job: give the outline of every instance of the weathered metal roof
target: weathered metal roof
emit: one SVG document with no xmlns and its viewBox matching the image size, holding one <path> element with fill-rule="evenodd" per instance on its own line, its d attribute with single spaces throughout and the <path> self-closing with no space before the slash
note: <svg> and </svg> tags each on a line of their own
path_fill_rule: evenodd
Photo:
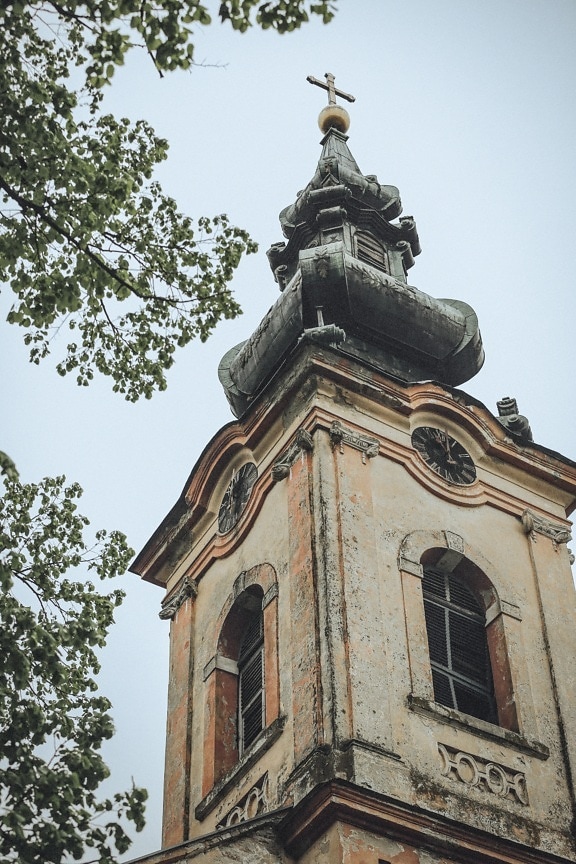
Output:
<svg viewBox="0 0 576 864">
<path fill-rule="evenodd" d="M 270 264 L 282 294 L 247 341 L 231 349 L 223 359 L 218 373 L 235 416 L 242 415 L 303 338 L 331 342 L 340 351 L 407 382 L 430 379 L 456 386 L 470 379 L 481 367 L 484 357 L 475 311 L 463 301 L 435 298 L 407 284 L 407 273 L 421 249 L 413 217 L 398 218 L 402 210 L 399 192 L 395 186 L 379 184 L 376 175 L 363 175 L 349 149 L 346 134 L 331 127 L 322 140 L 322 151 L 315 174 L 295 202 L 280 212 L 280 223 L 287 242 L 275 243 L 268 252 Z"/>
</svg>

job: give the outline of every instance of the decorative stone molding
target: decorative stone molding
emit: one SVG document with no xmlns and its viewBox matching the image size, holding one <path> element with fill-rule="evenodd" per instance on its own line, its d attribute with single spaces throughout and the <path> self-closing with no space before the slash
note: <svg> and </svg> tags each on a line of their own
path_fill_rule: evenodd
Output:
<svg viewBox="0 0 576 864">
<path fill-rule="evenodd" d="M 286 287 L 287 283 L 287 275 L 288 269 L 287 265 L 283 264 L 274 269 L 274 273 L 275 279 L 279 286 L 280 291 L 284 291 Z"/>
<path fill-rule="evenodd" d="M 278 597 L 278 583 L 275 581 L 264 595 L 262 602 L 262 609 L 265 609 L 272 601 Z"/>
<path fill-rule="evenodd" d="M 438 750 L 442 760 L 441 775 L 455 779 L 470 787 L 475 787 L 493 794 L 499 797 L 512 799 L 523 805 L 529 805 L 525 775 L 521 772 L 516 772 L 502 765 L 445 745 L 438 742 Z"/>
<path fill-rule="evenodd" d="M 441 557 L 436 563 L 437 567 L 445 572 L 452 572 L 463 559 L 465 551 L 465 541 L 461 536 L 446 529 L 444 532 L 446 550 Z"/>
<path fill-rule="evenodd" d="M 208 662 L 203 669 L 203 681 L 206 681 L 208 678 L 216 669 L 227 672 L 234 675 L 238 675 L 238 662 L 219 654 L 215 654 Z"/>
<path fill-rule="evenodd" d="M 338 421 L 334 421 L 331 426 L 329 432 L 330 438 L 333 448 L 339 447 L 342 454 L 344 443 L 362 452 L 362 462 L 366 464 L 366 458 L 373 458 L 377 456 L 379 452 L 379 442 L 375 439 L 368 436 L 359 435 L 351 430 L 346 428 Z"/>
<path fill-rule="evenodd" d="M 465 548 L 464 539 L 459 535 L 449 530 L 445 530 L 444 533 L 446 540 L 447 548 L 455 551 L 463 555 L 464 555 Z"/>
<path fill-rule="evenodd" d="M 277 482 L 286 478 L 290 473 L 291 469 L 298 457 L 306 451 L 312 451 L 313 447 L 313 440 L 311 435 L 304 429 L 299 429 L 297 433 L 294 441 L 288 449 L 273 465 L 271 471 L 272 479 Z"/>
<path fill-rule="evenodd" d="M 287 290 L 294 292 L 298 291 L 302 285 L 302 274 L 300 269 L 298 269 L 295 274 L 291 281 L 287 284 Z"/>
<path fill-rule="evenodd" d="M 335 243 L 341 240 L 342 238 L 340 233 L 335 233 L 333 234 L 328 234 L 323 237 L 323 240 L 325 244 Z M 345 210 L 344 213 L 345 215 Z"/>
<path fill-rule="evenodd" d="M 238 802 L 216 826 L 217 830 L 221 830 L 254 818 L 266 810 L 268 806 L 268 775 L 267 773 L 262 776 L 243 798 Z"/>
<path fill-rule="evenodd" d="M 521 520 L 523 529 L 526 534 L 530 535 L 533 540 L 537 540 L 534 535 L 538 533 L 552 540 L 555 548 L 570 541 L 572 537 L 570 530 L 527 509 L 522 513 Z"/>
<path fill-rule="evenodd" d="M 389 284 L 389 280 L 376 275 L 373 271 L 366 266 L 365 266 L 355 261 L 352 263 L 348 264 L 349 268 L 359 274 L 362 282 L 370 287 L 376 288 L 380 287 L 383 283 L 387 285 Z"/>
<path fill-rule="evenodd" d="M 346 341 L 346 331 L 334 324 L 329 324 L 311 328 L 305 329 L 298 342 L 306 341 L 318 343 L 322 345 L 328 345 L 335 346 Z"/>
<path fill-rule="evenodd" d="M 518 605 L 500 598 L 496 598 L 496 601 L 491 604 L 486 611 L 486 628 L 500 615 L 504 615 L 519 621 L 523 620 L 520 608 Z"/>
<path fill-rule="evenodd" d="M 414 264 L 414 258 L 411 246 L 409 242 L 405 240 L 401 240 L 396 243 L 396 249 L 401 253 L 403 258 L 404 264 L 406 270 L 410 269 Z"/>
<path fill-rule="evenodd" d="M 475 736 L 504 747 L 513 749 L 521 753 L 544 761 L 549 758 L 550 752 L 547 746 L 538 740 L 460 712 L 454 709 L 446 707 L 425 697 L 413 693 L 408 695 L 408 707 L 416 713 L 444 724 L 452 728 L 460 729 Z"/>
<path fill-rule="evenodd" d="M 179 609 L 187 599 L 197 597 L 198 590 L 196 582 L 185 577 L 177 593 L 169 597 L 165 598 L 162 602 L 159 617 L 164 620 L 169 619 L 173 619 Z"/>
<path fill-rule="evenodd" d="M 349 269 L 358 273 L 363 283 L 373 288 L 380 288 L 383 284 L 390 288 L 394 288 L 399 282 L 392 277 L 384 274 L 378 269 L 375 273 L 375 268 L 363 264 L 356 260 L 346 262 Z M 401 283 L 403 288 L 409 287 Z"/>
<path fill-rule="evenodd" d="M 499 603 L 502 614 L 506 615 L 519 621 L 522 621 L 522 616 L 520 608 L 517 604 L 512 603 L 501 598 L 500 597 Z"/>
<path fill-rule="evenodd" d="M 400 570 L 408 573 L 422 579 L 424 575 L 423 568 L 419 562 L 413 561 L 411 559 L 400 554 L 398 561 Z"/>
<path fill-rule="evenodd" d="M 297 291 L 300 287 L 302 283 L 302 275 L 299 268 L 288 282 L 287 275 L 288 269 L 285 263 L 274 267 L 275 255 L 275 246 L 281 253 L 286 244 L 279 243 L 273 244 L 267 253 L 272 267 L 275 278 L 279 286 L 280 292 L 290 292 Z"/>
<path fill-rule="evenodd" d="M 250 568 L 248 571 L 241 571 L 234 581 L 232 589 L 223 604 L 217 623 L 216 632 L 220 632 L 229 613 L 232 606 L 247 587 L 254 584 L 259 585 L 266 596 L 277 582 L 277 578 L 275 570 L 269 563 L 264 562 Z"/>
</svg>

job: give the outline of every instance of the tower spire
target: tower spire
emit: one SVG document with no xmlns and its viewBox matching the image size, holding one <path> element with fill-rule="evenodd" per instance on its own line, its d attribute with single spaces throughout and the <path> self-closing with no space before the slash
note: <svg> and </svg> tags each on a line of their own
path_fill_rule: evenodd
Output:
<svg viewBox="0 0 576 864">
<path fill-rule="evenodd" d="M 234 413 L 241 417 L 269 384 L 283 365 L 293 361 L 301 341 L 320 340 L 332 346 L 336 355 L 354 358 L 370 367 L 407 382 L 431 379 L 457 387 L 479 371 L 484 357 L 476 315 L 469 305 L 458 300 L 436 299 L 407 284 L 407 275 L 421 249 L 415 222 L 411 216 L 403 217 L 399 190 L 394 186 L 380 183 L 375 175 L 362 173 L 347 145 L 348 114 L 336 101 L 337 96 L 352 102 L 354 96 L 336 88 L 333 73 L 327 73 L 325 83 L 308 75 L 308 81 L 326 91 L 329 99 L 318 120 L 324 134 L 320 158 L 314 175 L 295 201 L 280 213 L 280 222 L 286 242 L 275 243 L 267 253 L 281 295 L 249 340 L 227 352 L 219 366 L 219 376 Z"/>
</svg>

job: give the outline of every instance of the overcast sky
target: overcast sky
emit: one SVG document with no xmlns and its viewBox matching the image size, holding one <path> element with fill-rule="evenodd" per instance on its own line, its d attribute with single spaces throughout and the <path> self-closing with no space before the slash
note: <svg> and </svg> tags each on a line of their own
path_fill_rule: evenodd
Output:
<svg viewBox="0 0 576 864">
<path fill-rule="evenodd" d="M 348 144 L 362 171 L 400 189 L 405 215 L 414 215 L 424 250 L 409 274 L 409 283 L 434 296 L 463 299 L 478 313 L 487 359 L 483 370 L 463 388 L 495 412 L 497 399 L 513 395 L 530 421 L 537 442 L 576 459 L 573 359 L 576 215 L 576 118 L 576 1 L 565 0 L 340 0 L 337 18 L 327 27 L 314 23 L 287 37 L 255 30 L 241 36 L 220 25 L 197 32 L 196 59 L 211 65 L 158 79 L 142 52 L 120 71 L 106 100 L 109 110 L 148 121 L 172 143 L 169 158 L 158 174 L 166 189 L 192 217 L 225 212 L 259 242 L 261 251 L 243 262 L 232 285 L 246 313 L 235 322 L 225 322 L 206 345 L 192 345 L 180 353 L 166 392 L 135 406 L 121 400 L 105 379 L 83 389 L 53 371 L 58 352 L 40 368 L 28 365 L 18 330 L 4 327 L 1 344 L 3 417 L 2 447 L 16 460 L 24 481 L 61 473 L 84 486 L 83 510 L 95 527 L 120 528 L 138 551 L 175 502 L 190 471 L 208 440 L 232 417 L 217 378 L 218 361 L 228 348 L 249 336 L 278 293 L 264 252 L 282 238 L 277 215 L 311 179 L 320 153 L 317 116 L 326 94 L 306 82 L 306 75 L 336 74 L 336 86 L 355 95 Z M 148 826 L 127 857 L 136 857 L 159 848 L 167 676 L 168 623 L 158 619 L 162 590 L 128 575 L 121 580 L 127 595 L 103 658 L 102 689 L 113 700 L 117 734 L 105 751 L 113 773 L 111 792 L 134 781 L 149 788 Z"/>
</svg>

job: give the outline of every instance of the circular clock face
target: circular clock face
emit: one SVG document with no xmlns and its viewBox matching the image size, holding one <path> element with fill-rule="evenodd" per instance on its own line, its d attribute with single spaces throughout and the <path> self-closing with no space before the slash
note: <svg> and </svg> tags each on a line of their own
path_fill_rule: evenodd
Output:
<svg viewBox="0 0 576 864">
<path fill-rule="evenodd" d="M 474 482 L 476 478 L 476 470 L 471 456 L 461 444 L 444 431 L 436 428 L 423 426 L 415 429 L 412 435 L 412 444 L 429 468 L 443 478 L 454 484 L 463 485 L 468 485 Z"/>
<path fill-rule="evenodd" d="M 252 463 L 246 463 L 234 474 L 223 497 L 218 516 L 218 531 L 222 534 L 227 533 L 236 525 L 247 503 L 258 474 L 256 465 Z"/>
</svg>

